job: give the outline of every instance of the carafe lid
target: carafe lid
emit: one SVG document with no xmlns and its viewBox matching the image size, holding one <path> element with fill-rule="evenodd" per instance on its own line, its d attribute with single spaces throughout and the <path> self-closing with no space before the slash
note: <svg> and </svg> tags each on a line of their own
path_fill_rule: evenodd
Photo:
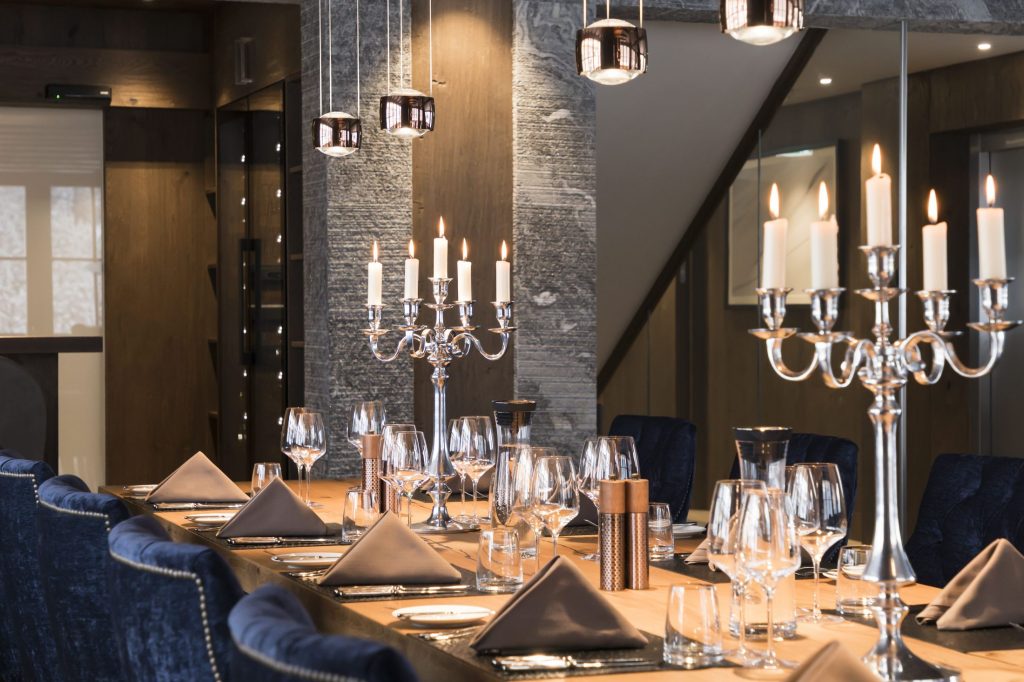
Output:
<svg viewBox="0 0 1024 682">
<path fill-rule="evenodd" d="M 788 427 L 770 426 L 758 426 L 754 427 L 734 427 L 732 432 L 736 441 L 759 442 L 781 442 L 790 441 L 792 434 L 792 428 Z"/>
</svg>

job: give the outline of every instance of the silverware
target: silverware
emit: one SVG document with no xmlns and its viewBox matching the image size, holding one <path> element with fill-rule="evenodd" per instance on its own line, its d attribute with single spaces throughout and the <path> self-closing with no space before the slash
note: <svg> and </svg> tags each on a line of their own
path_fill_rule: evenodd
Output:
<svg viewBox="0 0 1024 682">
<path fill-rule="evenodd" d="M 400 596 L 446 594 L 455 594 L 464 592 L 469 589 L 469 585 L 365 585 L 363 586 L 351 586 L 341 587 L 334 590 L 337 595 L 343 597 L 368 596 Z"/>
<path fill-rule="evenodd" d="M 299 579 L 308 581 L 312 581 L 325 575 L 329 569 L 325 568 L 326 569 L 319 569 L 304 571 L 299 571 L 285 572 L 285 575 Z"/>
<path fill-rule="evenodd" d="M 346 545 L 351 543 L 343 540 L 338 537 L 287 537 L 265 536 L 241 536 L 243 537 L 228 538 L 227 543 L 234 545 L 246 546 L 257 545 L 278 545 L 283 544 L 306 545 Z"/>
<path fill-rule="evenodd" d="M 430 641 L 443 642 L 466 637 L 474 634 L 479 628 L 479 626 L 468 627 L 436 631 L 417 633 L 413 636 L 426 641 Z"/>
<path fill-rule="evenodd" d="M 1017 623 L 1010 623 L 1010 627 L 1011 626 L 1019 630 L 1024 631 L 1024 625 Z"/>
<path fill-rule="evenodd" d="M 196 503 L 158 502 L 153 504 L 154 509 L 160 511 L 200 510 L 237 509 L 242 507 L 245 503 L 204 503 L 200 502 Z"/>
<path fill-rule="evenodd" d="M 492 665 L 503 671 L 553 671 L 575 669 L 634 668 L 639 667 L 657 666 L 659 662 L 646 658 L 620 658 L 578 659 L 572 656 L 564 655 L 526 655 L 522 656 L 500 656 L 492 659 Z"/>
</svg>

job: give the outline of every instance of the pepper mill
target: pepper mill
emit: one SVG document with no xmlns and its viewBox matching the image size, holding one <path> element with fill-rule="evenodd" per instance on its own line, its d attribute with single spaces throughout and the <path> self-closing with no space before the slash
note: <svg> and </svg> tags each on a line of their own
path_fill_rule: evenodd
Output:
<svg viewBox="0 0 1024 682">
<path fill-rule="evenodd" d="M 376 497 L 377 511 L 382 512 L 387 510 L 388 487 L 381 477 L 382 469 L 381 455 L 382 451 L 382 437 L 378 434 L 364 434 L 362 438 L 361 454 L 362 458 L 362 490 L 374 492 Z"/>
<path fill-rule="evenodd" d="M 648 533 L 649 481 L 645 479 L 626 480 L 626 522 L 628 538 L 627 561 L 627 580 L 629 589 L 643 590 L 649 588 Z"/>
<path fill-rule="evenodd" d="M 600 589 L 607 591 L 617 591 L 626 589 L 627 577 L 626 480 L 602 480 L 600 484 L 599 501 L 599 539 Z"/>
</svg>

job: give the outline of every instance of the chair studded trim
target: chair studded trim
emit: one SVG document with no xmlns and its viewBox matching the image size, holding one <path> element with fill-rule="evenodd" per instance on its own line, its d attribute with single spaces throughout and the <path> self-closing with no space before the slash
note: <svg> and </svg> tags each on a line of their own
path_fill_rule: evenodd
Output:
<svg viewBox="0 0 1024 682">
<path fill-rule="evenodd" d="M 218 682 L 222 679 L 213 650 L 212 638 L 207 611 L 205 594 L 202 580 L 197 574 L 187 571 L 171 569 L 139 563 L 117 554 L 112 551 L 110 553 L 113 559 L 138 570 L 179 579 L 192 580 L 196 585 L 207 653 L 212 675 Z"/>
<path fill-rule="evenodd" d="M 283 663 L 240 643 L 233 637 L 233 642 L 240 652 L 267 667 L 281 673 L 290 675 L 314 682 L 367 682 L 363 679 L 346 675 L 339 675 L 328 672 L 314 670 L 291 664 Z"/>
<path fill-rule="evenodd" d="M 39 503 L 40 501 L 38 490 L 38 484 L 36 483 L 34 474 L 23 474 L 8 472 L 4 472 L 0 471 L 0 476 L 11 478 L 23 478 L 32 479 L 33 490 L 36 502 Z"/>
<path fill-rule="evenodd" d="M 110 520 L 107 515 L 99 512 L 92 512 L 81 510 L 68 509 L 56 506 L 43 500 L 39 499 L 37 494 L 37 502 L 42 506 L 52 511 L 72 515 L 93 518 L 98 518 L 103 520 L 108 534 L 111 529 Z"/>
</svg>

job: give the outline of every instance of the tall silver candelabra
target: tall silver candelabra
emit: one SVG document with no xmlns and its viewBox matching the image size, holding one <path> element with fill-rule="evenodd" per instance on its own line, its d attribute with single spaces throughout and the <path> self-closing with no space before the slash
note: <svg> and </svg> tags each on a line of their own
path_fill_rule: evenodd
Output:
<svg viewBox="0 0 1024 682">
<path fill-rule="evenodd" d="M 446 393 L 448 374 L 447 367 L 453 359 L 466 357 L 475 346 L 480 355 L 492 362 L 502 358 L 509 346 L 511 333 L 516 329 L 511 325 L 513 301 L 493 301 L 498 327 L 488 330 L 500 336 L 501 346 L 496 353 L 488 353 L 473 332 L 477 329 L 471 322 L 474 301 L 446 302 L 451 278 L 430 278 L 434 302 L 425 304 L 436 312 L 434 326 L 422 326 L 416 324 L 422 299 L 402 299 L 404 323 L 395 329 L 403 334 L 394 351 L 388 355 L 379 349 L 379 339 L 390 330 L 382 326 L 383 305 L 367 305 L 369 328 L 365 330 L 373 356 L 383 362 L 395 361 L 406 349 L 411 357 L 426 359 L 434 368 L 431 378 L 434 388 L 434 416 L 430 471 L 433 483 L 429 493 L 433 500 L 433 506 L 429 520 L 413 527 L 419 532 L 440 533 L 464 529 L 450 518 L 446 504 L 451 491 L 445 481 L 456 474 L 451 462 L 446 434 Z M 461 326 L 447 327 L 444 318 L 445 311 L 457 308 Z"/>
<path fill-rule="evenodd" d="M 925 329 L 893 342 L 888 303 L 906 292 L 891 286 L 898 246 L 862 247 L 873 287 L 855 292 L 875 304 L 874 340 L 855 338 L 851 333 L 834 331 L 842 288 L 809 290 L 811 315 L 816 332 L 797 334 L 797 329 L 784 327 L 786 299 L 791 289 L 756 289 L 765 328 L 750 330 L 753 335 L 765 341 L 770 364 L 777 374 L 790 381 L 804 381 L 818 369 L 827 387 L 847 388 L 856 376 L 875 397 L 867 412 L 875 431 L 876 516 L 871 556 L 862 579 L 878 583 L 880 592 L 875 608 L 880 637 L 864 660 L 885 680 L 950 680 L 958 673 L 929 663 L 915 656 L 906 646 L 900 633 L 901 623 L 908 610 L 900 598 L 899 587 L 917 581 L 903 546 L 897 509 L 897 426 L 902 410 L 897 394 L 911 375 L 918 383 L 929 385 L 938 382 L 947 363 L 959 375 L 970 378 L 988 375 L 1003 352 L 1006 332 L 1021 323 L 1005 320 L 1010 279 L 975 280 L 987 321 L 968 324 L 971 328 L 989 336 L 988 362 L 977 368 L 968 367 L 958 357 L 950 340 L 959 333 L 946 331 L 952 290 L 916 292 L 924 306 Z M 798 370 L 789 369 L 782 359 L 782 341 L 794 335 L 813 345 L 816 353 L 808 366 Z M 845 346 L 838 376 L 834 371 L 832 350 L 835 345 Z M 925 361 L 921 352 L 922 345 L 931 347 L 931 363 Z"/>
</svg>

